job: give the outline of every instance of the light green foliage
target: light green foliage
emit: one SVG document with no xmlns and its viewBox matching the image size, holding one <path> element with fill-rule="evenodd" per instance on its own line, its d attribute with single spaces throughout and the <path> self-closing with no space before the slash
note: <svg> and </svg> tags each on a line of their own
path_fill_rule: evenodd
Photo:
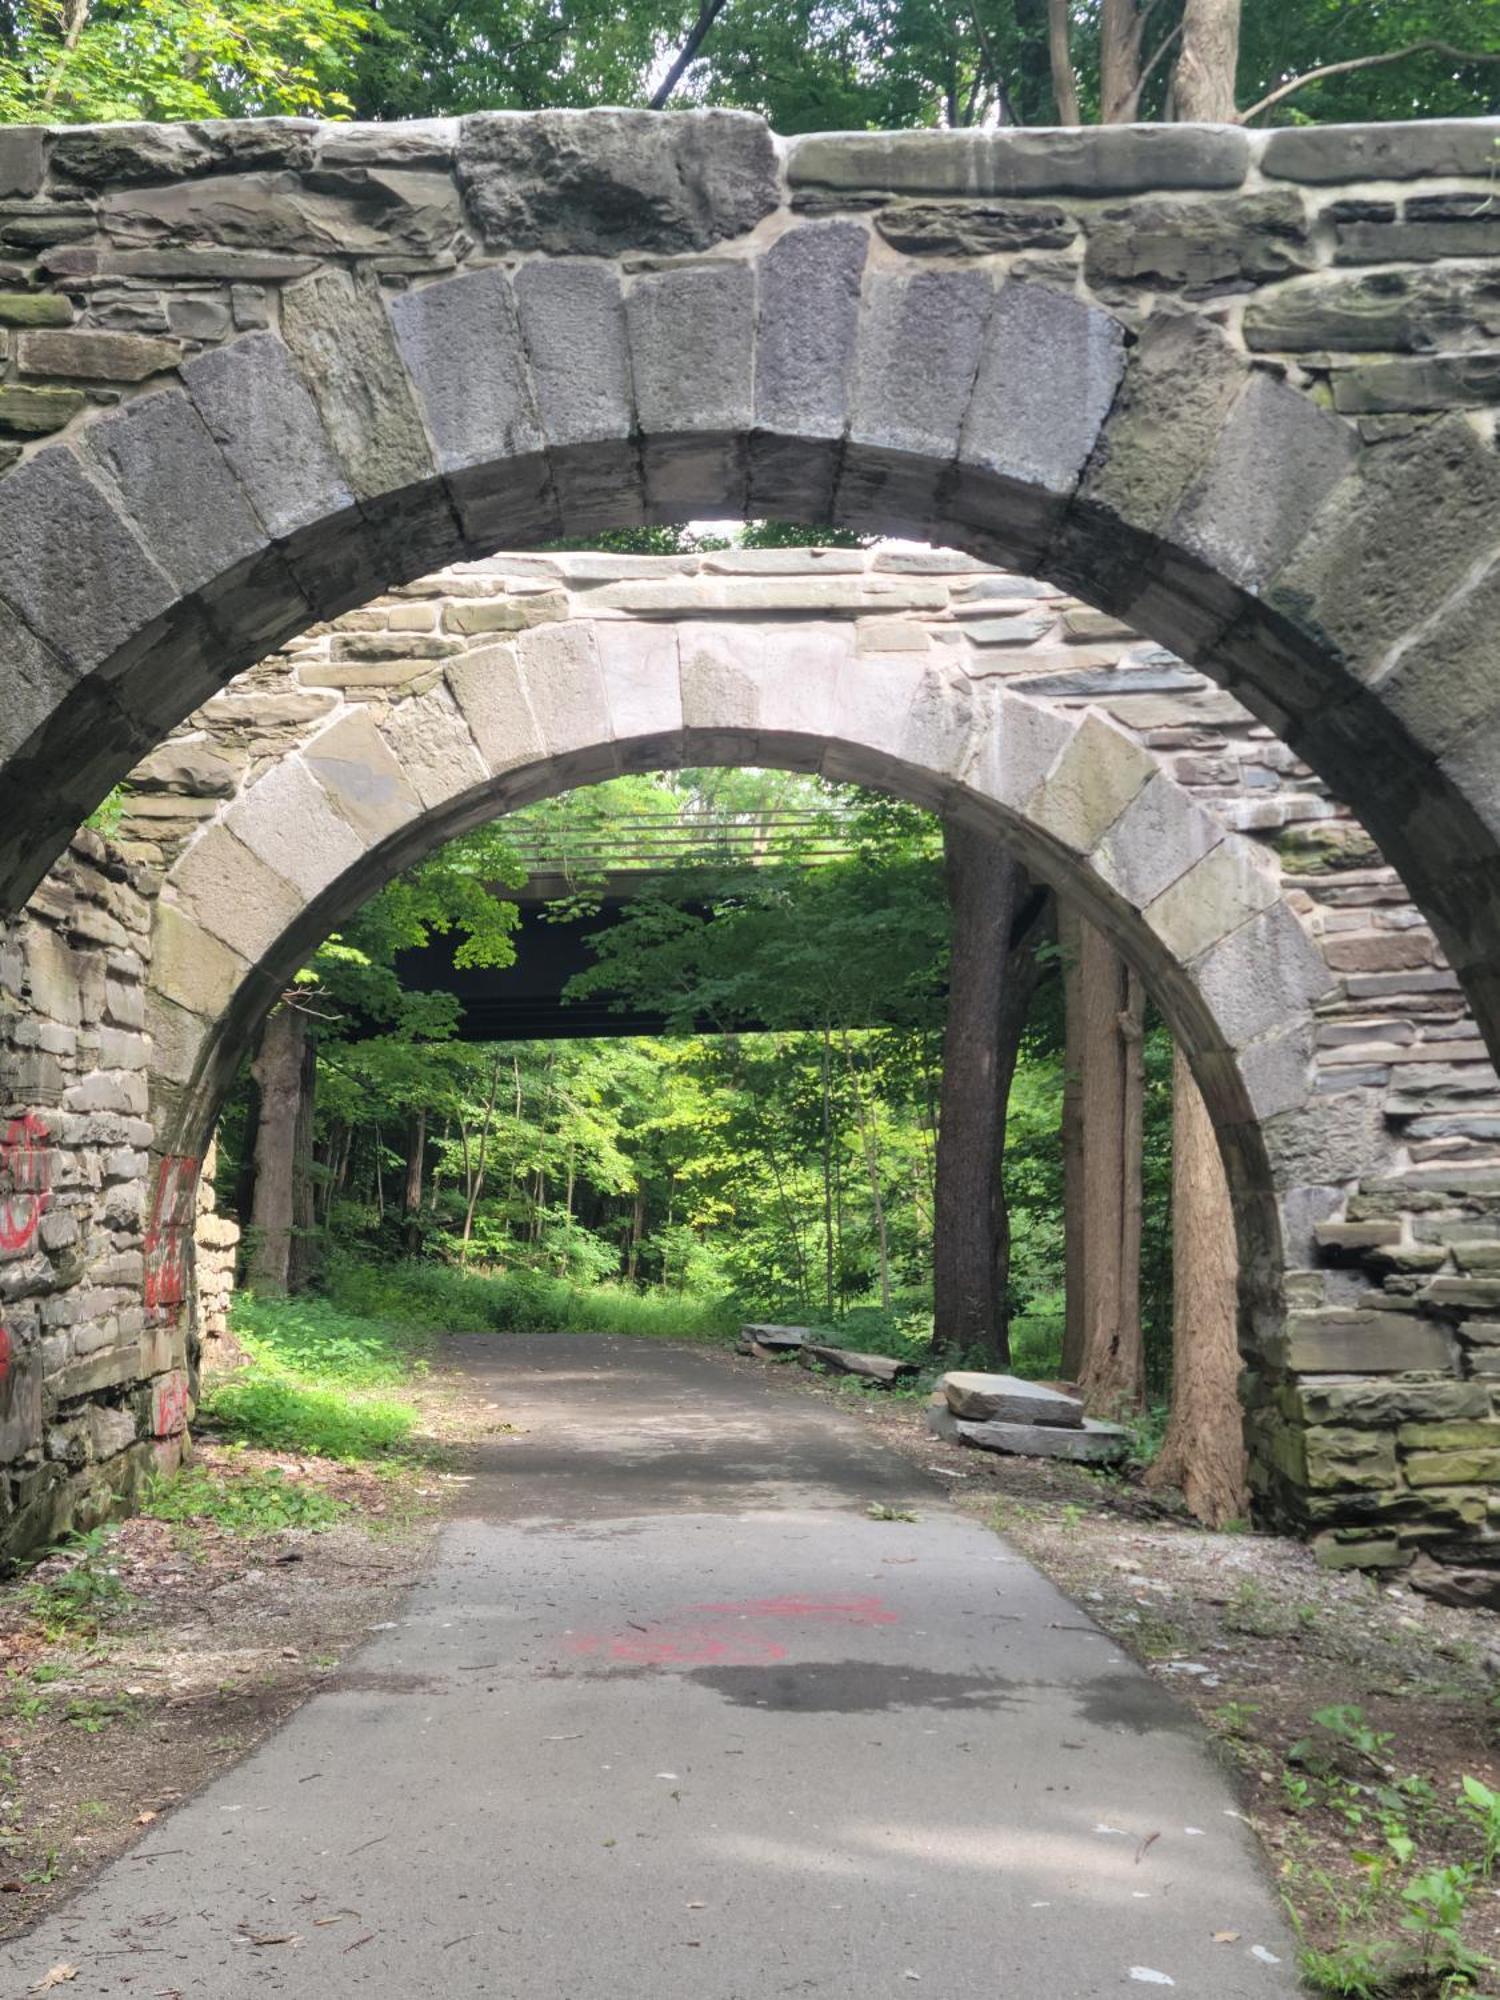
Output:
<svg viewBox="0 0 1500 2000">
<path fill-rule="evenodd" d="M 271 115 L 322 116 L 348 114 L 356 60 L 362 45 L 381 36 L 380 17 L 360 0 L 93 0 L 12 0 L 0 5 L 0 122 L 158 120 Z"/>
<path fill-rule="evenodd" d="M 1474 1776 L 1466 1774 L 1461 1781 L 1462 1809 L 1481 1839 L 1483 1851 L 1481 1869 L 1487 1879 L 1493 1872 L 1496 1860 L 1500 1855 L 1500 1795 Z"/>
<path fill-rule="evenodd" d="M 199 1415 L 224 1437 L 269 1449 L 304 1452 L 350 1462 L 393 1456 L 409 1443 L 418 1415 L 413 1405 L 380 1391 L 397 1386 L 420 1361 L 420 1344 L 409 1329 L 361 1319 L 320 1300 L 258 1301 L 243 1295 L 236 1302 L 233 1331 L 251 1358 L 250 1367 L 209 1385 Z"/>
</svg>

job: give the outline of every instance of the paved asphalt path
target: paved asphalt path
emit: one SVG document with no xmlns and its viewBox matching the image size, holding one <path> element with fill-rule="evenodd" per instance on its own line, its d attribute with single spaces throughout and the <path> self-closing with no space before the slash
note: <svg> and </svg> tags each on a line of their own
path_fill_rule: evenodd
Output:
<svg viewBox="0 0 1500 2000">
<path fill-rule="evenodd" d="M 1232 1798 L 1196 1728 L 1078 1609 L 854 1417 L 684 1350 L 608 1337 L 548 1336 L 457 1341 L 467 1367 L 523 1431 L 488 1445 L 428 1577 L 338 1679 L 256 1752 L 177 1811 L 33 1934 L 0 1952 L 0 1993 L 20 1996 L 59 1959 L 81 1968 L 61 1994 L 227 2000 L 279 1994 L 393 2000 L 777 2000 L 784 1995 L 859 2000 L 1074 2000 L 1173 1987 L 1183 2000 L 1277 2000 L 1297 1992 L 1293 1949 Z M 869 1519 L 871 1502 L 917 1511 L 916 1523 Z"/>
</svg>

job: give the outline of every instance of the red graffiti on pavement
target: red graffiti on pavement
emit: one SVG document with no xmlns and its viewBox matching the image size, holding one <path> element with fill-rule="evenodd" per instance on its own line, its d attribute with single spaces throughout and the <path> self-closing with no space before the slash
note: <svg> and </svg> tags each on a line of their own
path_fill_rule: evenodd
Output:
<svg viewBox="0 0 1500 2000">
<path fill-rule="evenodd" d="M 25 1249 L 34 1239 L 50 1193 L 50 1157 L 48 1129 L 34 1113 L 11 1120 L 0 1148 L 0 1175 L 8 1184 L 8 1191 L 0 1205 L 0 1250 L 13 1253 Z"/>
<path fill-rule="evenodd" d="M 171 1154 L 161 1161 L 145 1241 L 145 1304 L 151 1310 L 180 1305 L 185 1292 L 188 1251 L 196 1206 L 198 1157 Z"/>
<path fill-rule="evenodd" d="M 787 1621 L 842 1626 L 873 1626 L 899 1623 L 899 1615 L 874 1595 L 828 1599 L 791 1594 L 787 1596 L 690 1605 L 661 1619 L 610 1634 L 576 1634 L 569 1637 L 566 1650 L 578 1657 L 599 1657 L 626 1665 L 768 1665 L 788 1658 L 788 1645 L 763 1628 Z"/>
</svg>

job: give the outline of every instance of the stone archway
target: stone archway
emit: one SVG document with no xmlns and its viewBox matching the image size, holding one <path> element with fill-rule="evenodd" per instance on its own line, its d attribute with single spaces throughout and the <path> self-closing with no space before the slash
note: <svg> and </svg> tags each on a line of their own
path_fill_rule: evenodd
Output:
<svg viewBox="0 0 1500 2000">
<path fill-rule="evenodd" d="M 780 143 L 753 117 L 606 113 L 497 114 L 384 129 L 266 123 L 0 133 L 3 184 L 36 263 L 0 422 L 23 443 L 0 482 L 0 654 L 10 694 L 0 812 L 0 883 L 14 908 L 108 786 L 215 687 L 298 630 L 453 557 L 641 520 L 751 511 L 910 532 L 1073 585 L 1230 685 L 1356 807 L 1436 925 L 1493 1039 L 1497 1025 L 1495 675 L 1489 656 L 1498 472 L 1482 431 L 1494 380 L 1477 351 L 1494 327 L 1494 300 L 1464 198 L 1488 199 L 1495 127 L 1486 121 L 1309 132 L 1168 128 L 811 137 Z M 110 292 L 135 288 L 155 333 L 112 324 Z"/>
</svg>

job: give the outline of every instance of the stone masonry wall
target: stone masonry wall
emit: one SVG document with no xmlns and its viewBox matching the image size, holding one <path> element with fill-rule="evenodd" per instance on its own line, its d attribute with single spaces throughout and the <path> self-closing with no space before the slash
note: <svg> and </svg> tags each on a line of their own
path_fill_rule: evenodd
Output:
<svg viewBox="0 0 1500 2000">
<path fill-rule="evenodd" d="M 6 1121 L 0 1167 L 0 1551 L 12 1555 L 43 1546 L 69 1525 L 88 1526 L 133 1497 L 147 1473 L 178 1462 L 189 1410 L 183 1334 L 177 1325 L 181 1245 L 171 1243 L 151 1170 L 150 1045 L 143 1028 L 155 877 L 97 835 L 81 830 L 22 915 L 0 933 L 0 1108 Z"/>
</svg>

